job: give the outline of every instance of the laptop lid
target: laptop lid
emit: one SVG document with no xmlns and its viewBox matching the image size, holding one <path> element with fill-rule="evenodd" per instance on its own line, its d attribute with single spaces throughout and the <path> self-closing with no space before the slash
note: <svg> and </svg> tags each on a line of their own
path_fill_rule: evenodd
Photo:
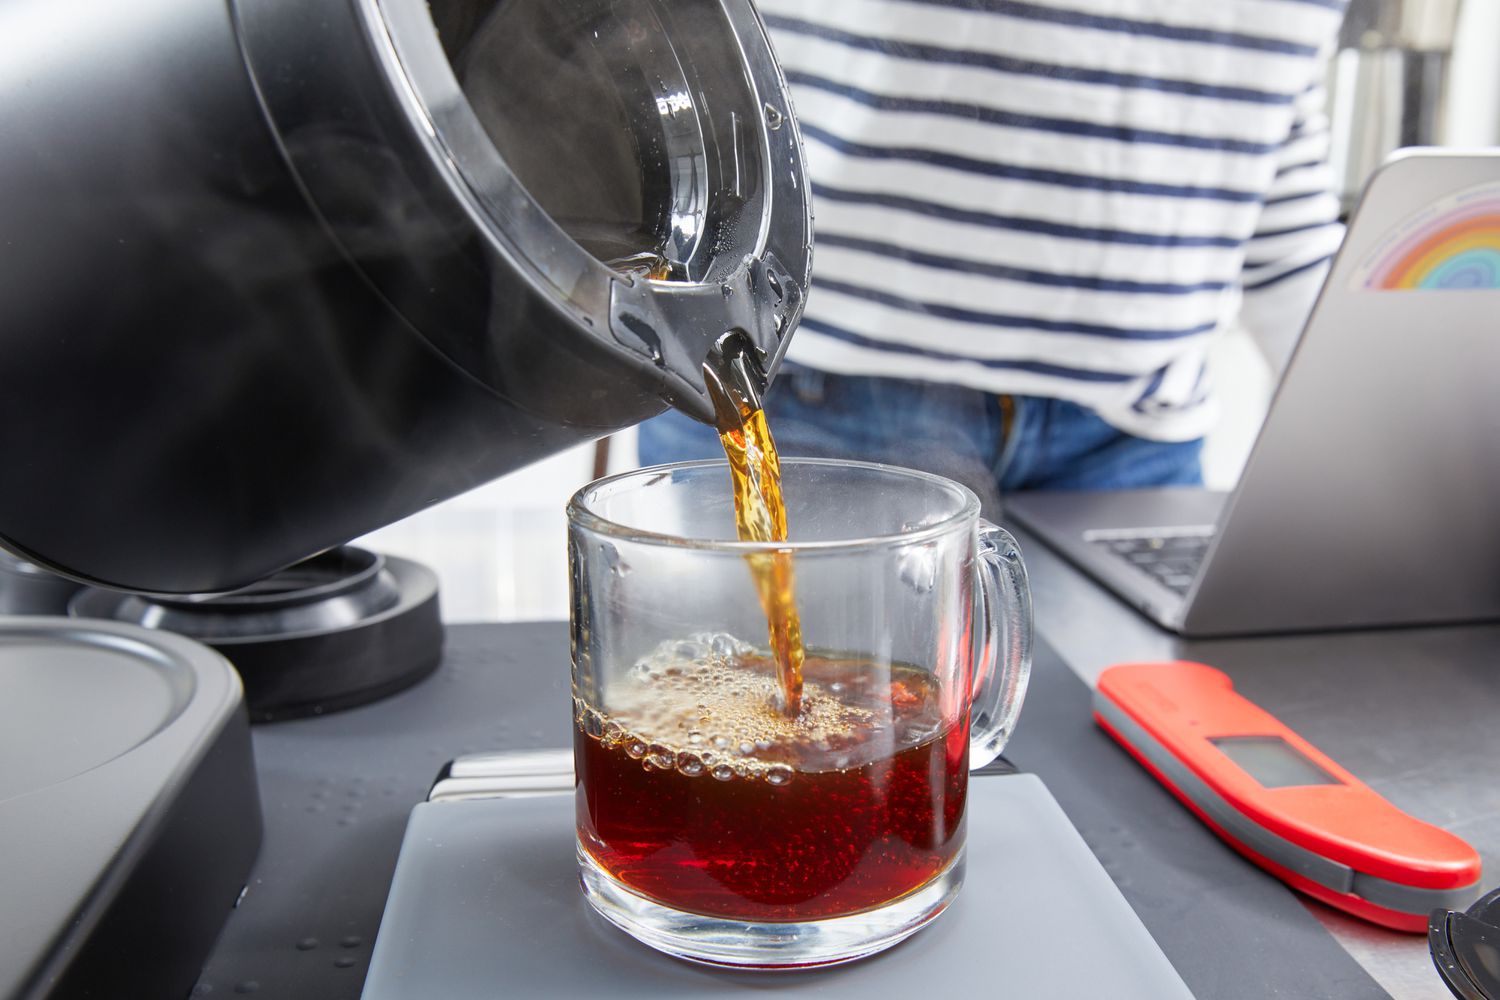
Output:
<svg viewBox="0 0 1500 1000">
<path fill-rule="evenodd" d="M 1473 621 L 1500 617 L 1500 150 L 1463 151 L 1405 150 L 1386 162 L 1370 181 L 1198 576 L 1188 595 L 1180 631 L 1194 636 Z"/>
</svg>

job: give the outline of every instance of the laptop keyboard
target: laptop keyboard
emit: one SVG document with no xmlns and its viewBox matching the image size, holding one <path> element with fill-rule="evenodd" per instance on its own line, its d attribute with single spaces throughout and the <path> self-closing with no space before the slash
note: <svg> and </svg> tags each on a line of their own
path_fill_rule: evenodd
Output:
<svg viewBox="0 0 1500 1000">
<path fill-rule="evenodd" d="M 1122 532 L 1098 533 L 1088 539 L 1093 543 L 1102 546 L 1176 593 L 1185 595 L 1195 578 L 1212 539 L 1212 527 L 1204 527 L 1184 531 L 1127 533 Z"/>
</svg>

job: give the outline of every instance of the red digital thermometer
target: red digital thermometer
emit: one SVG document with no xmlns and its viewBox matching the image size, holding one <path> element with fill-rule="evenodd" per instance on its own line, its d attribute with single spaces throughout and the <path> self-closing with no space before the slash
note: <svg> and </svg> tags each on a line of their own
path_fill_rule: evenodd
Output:
<svg viewBox="0 0 1500 1000">
<path fill-rule="evenodd" d="M 1482 862 L 1473 847 L 1454 835 L 1404 813 L 1264 710 L 1237 694 L 1225 673 L 1199 663 L 1178 661 L 1117 665 L 1101 673 L 1094 698 L 1094 719 L 1206 824 L 1244 856 L 1309 896 L 1378 924 L 1403 931 L 1425 932 L 1432 909 L 1461 909 L 1478 896 Z"/>
</svg>

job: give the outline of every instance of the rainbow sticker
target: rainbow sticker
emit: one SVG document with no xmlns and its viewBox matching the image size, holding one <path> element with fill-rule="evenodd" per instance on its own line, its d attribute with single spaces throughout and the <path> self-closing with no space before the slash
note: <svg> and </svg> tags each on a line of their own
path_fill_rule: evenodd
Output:
<svg viewBox="0 0 1500 1000">
<path fill-rule="evenodd" d="M 1500 184 L 1488 183 L 1451 196 L 1413 216 L 1387 234 L 1355 274 L 1354 283 L 1360 287 L 1381 290 L 1455 290 L 1500 289 Z"/>
</svg>

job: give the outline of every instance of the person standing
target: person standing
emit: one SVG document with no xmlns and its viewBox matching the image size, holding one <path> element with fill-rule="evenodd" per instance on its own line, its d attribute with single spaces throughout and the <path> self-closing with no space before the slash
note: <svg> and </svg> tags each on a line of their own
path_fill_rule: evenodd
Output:
<svg viewBox="0 0 1500 1000">
<path fill-rule="evenodd" d="M 1218 411 L 1205 363 L 1212 340 L 1237 323 L 1251 330 L 1276 369 L 1284 364 L 1342 235 L 1328 154 L 1322 75 L 1343 14 L 1344 0 L 759 0 L 787 76 L 803 134 L 815 208 L 815 262 L 806 312 L 766 406 L 781 452 L 859 458 L 932 469 L 993 495 L 1030 488 L 1108 488 L 1200 482 L 1199 451 Z M 721 455 L 712 429 L 670 412 L 641 425 L 640 458 L 645 464 Z"/>
</svg>

